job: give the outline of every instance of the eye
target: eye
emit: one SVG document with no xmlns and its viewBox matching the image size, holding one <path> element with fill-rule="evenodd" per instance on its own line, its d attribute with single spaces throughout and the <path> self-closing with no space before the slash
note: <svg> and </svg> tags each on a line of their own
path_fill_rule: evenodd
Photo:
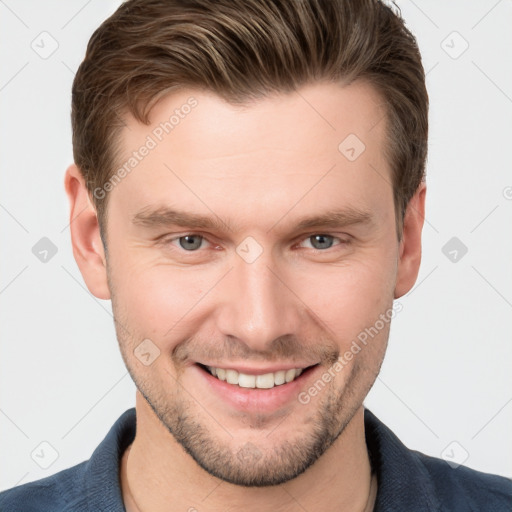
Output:
<svg viewBox="0 0 512 512">
<path fill-rule="evenodd" d="M 196 234 L 189 234 L 172 239 L 172 241 L 178 240 L 180 247 L 188 251 L 194 251 L 199 248 L 200 248 L 204 238 L 203 236 Z"/>
<path fill-rule="evenodd" d="M 325 234 L 314 234 L 305 239 L 302 243 L 309 241 L 315 250 L 323 250 L 330 249 L 333 245 L 333 240 L 338 240 L 341 242 L 334 245 L 339 245 L 348 243 L 348 241 L 342 240 L 340 238 Z"/>
</svg>

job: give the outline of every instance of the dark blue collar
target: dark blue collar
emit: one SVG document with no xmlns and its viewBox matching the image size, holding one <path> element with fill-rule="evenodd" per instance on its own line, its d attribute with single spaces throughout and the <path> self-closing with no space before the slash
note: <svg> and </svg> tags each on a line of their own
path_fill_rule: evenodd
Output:
<svg viewBox="0 0 512 512">
<path fill-rule="evenodd" d="M 374 512 L 381 512 L 389 510 L 424 512 L 440 511 L 440 506 L 428 472 L 415 452 L 409 450 L 370 410 L 365 409 L 364 416 L 366 440 L 372 465 L 377 474 L 378 490 Z M 119 467 L 122 456 L 127 447 L 134 440 L 136 428 L 136 412 L 134 407 L 124 412 L 112 427 L 103 441 L 95 450 L 87 464 L 85 479 L 91 510 L 123 511 L 122 493 L 119 483 Z"/>
<path fill-rule="evenodd" d="M 376 471 L 378 483 L 378 492 L 374 512 L 397 511 L 432 512 L 441 510 L 431 477 L 417 453 L 407 448 L 388 427 L 383 424 L 371 411 L 365 408 L 364 416 L 366 441 L 371 462 L 372 468 Z"/>
</svg>

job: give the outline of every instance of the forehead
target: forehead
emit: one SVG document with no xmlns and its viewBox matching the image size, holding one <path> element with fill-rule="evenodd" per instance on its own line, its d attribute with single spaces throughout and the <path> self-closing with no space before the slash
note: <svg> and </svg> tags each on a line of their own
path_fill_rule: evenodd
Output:
<svg viewBox="0 0 512 512">
<path fill-rule="evenodd" d="M 290 93 L 277 93 L 239 105 L 228 103 L 211 91 L 183 90 L 165 96 L 152 108 L 149 127 L 139 123 L 130 114 L 126 118 L 126 127 L 122 132 L 120 149 L 125 158 L 150 135 L 161 150 L 170 149 L 178 144 L 183 151 L 194 145 L 193 156 L 199 160 L 231 154 L 269 149 L 312 151 L 316 153 L 324 147 L 335 148 L 350 134 L 354 134 L 367 146 L 380 142 L 385 122 L 384 101 L 373 85 L 363 81 L 357 81 L 347 86 L 330 82 L 322 82 L 309 85 Z M 157 150 L 154 154 L 163 153 Z"/>
<path fill-rule="evenodd" d="M 258 206 L 288 203 L 288 207 L 300 199 L 302 209 L 319 204 L 325 197 L 325 205 L 334 207 L 333 201 L 346 199 L 352 202 L 359 196 L 361 208 L 385 187 L 390 188 L 388 166 L 384 156 L 384 132 L 386 123 L 384 103 L 379 93 L 367 82 L 355 82 L 347 87 L 332 83 L 317 83 L 287 94 L 276 94 L 242 105 L 232 105 L 210 91 L 182 90 L 168 95 L 155 105 L 151 113 L 149 127 L 128 116 L 121 138 L 118 167 L 125 166 L 127 176 L 111 193 L 131 211 L 153 205 L 163 205 L 188 195 L 195 208 L 207 212 L 209 202 L 214 201 L 218 210 L 220 201 L 226 209 L 230 204 L 247 212 L 257 200 Z"/>
</svg>

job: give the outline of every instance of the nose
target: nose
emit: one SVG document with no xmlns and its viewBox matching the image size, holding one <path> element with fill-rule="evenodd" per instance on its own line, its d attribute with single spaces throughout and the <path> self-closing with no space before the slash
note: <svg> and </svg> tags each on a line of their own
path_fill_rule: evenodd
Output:
<svg viewBox="0 0 512 512">
<path fill-rule="evenodd" d="M 306 315 L 300 313 L 304 307 L 288 282 L 287 273 L 282 269 L 277 268 L 273 262 L 270 251 L 264 251 L 253 263 L 248 263 L 242 258 L 235 254 L 234 267 L 228 275 L 217 305 L 217 327 L 223 335 L 235 338 L 253 351 L 272 352 L 272 342 L 283 336 L 296 335 L 300 333 L 301 325 Z"/>
</svg>

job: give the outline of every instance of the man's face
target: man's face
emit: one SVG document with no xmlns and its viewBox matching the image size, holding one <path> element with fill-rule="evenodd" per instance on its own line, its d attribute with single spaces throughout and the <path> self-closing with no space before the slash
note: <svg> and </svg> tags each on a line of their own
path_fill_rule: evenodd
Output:
<svg viewBox="0 0 512 512">
<path fill-rule="evenodd" d="M 396 234 L 390 169 L 384 157 L 384 112 L 381 98 L 369 85 L 358 83 L 345 87 L 333 84 L 315 84 L 292 94 L 268 97 L 245 107 L 234 107 L 214 95 L 190 90 L 171 94 L 154 107 L 149 128 L 130 118 L 123 132 L 120 166 L 146 143 L 149 153 L 111 190 L 108 209 L 108 280 L 121 352 L 135 384 L 161 421 L 200 466 L 213 475 L 239 485 L 270 485 L 285 482 L 311 466 L 333 443 L 359 409 L 381 366 L 389 333 L 389 321 L 353 357 L 335 370 L 331 366 L 350 349 L 354 340 L 392 307 L 396 282 L 399 243 Z M 251 383 L 251 377 L 271 370 L 312 367 L 291 382 L 277 385 L 268 376 L 259 380 L 270 389 L 246 388 L 219 380 L 198 364 L 226 369 L 238 368 L 248 375 L 240 380 Z M 217 223 L 217 227 L 166 224 L 150 211 L 162 214 L 165 209 L 206 217 Z M 299 226 L 299 221 L 341 211 L 338 223 Z M 161 127 L 178 108 L 177 120 L 167 134 Z M 317 393 L 307 391 L 317 383 Z"/>
</svg>

